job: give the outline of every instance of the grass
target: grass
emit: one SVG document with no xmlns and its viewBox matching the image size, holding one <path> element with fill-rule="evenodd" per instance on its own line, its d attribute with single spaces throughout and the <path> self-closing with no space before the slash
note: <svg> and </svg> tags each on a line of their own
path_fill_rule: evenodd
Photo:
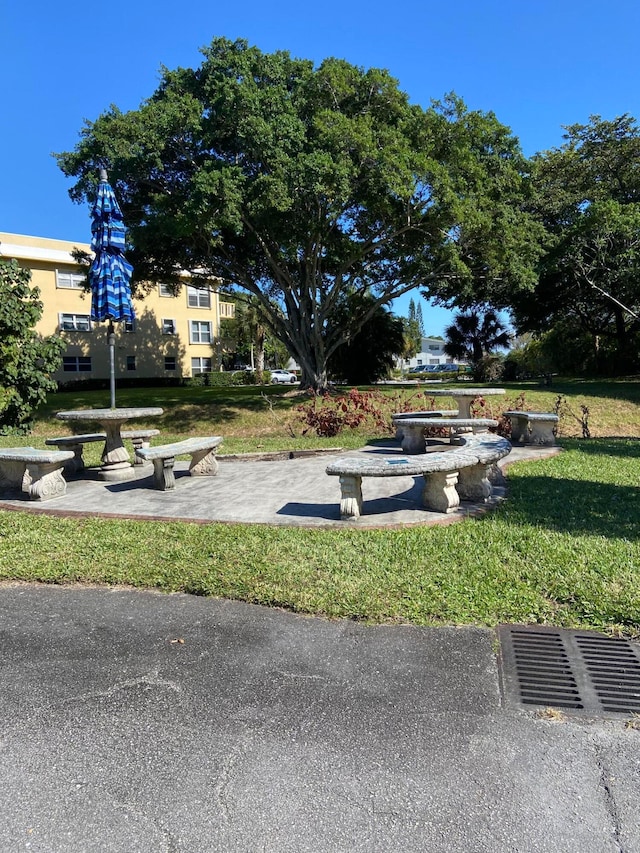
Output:
<svg viewBox="0 0 640 853">
<path fill-rule="evenodd" d="M 321 530 L 250 525 L 162 523 L 162 535 L 158 535 L 158 522 L 97 519 L 68 519 L 18 512 L 0 512 L 0 580 L 123 585 L 231 598 L 339 618 L 421 624 L 496 624 L 500 622 L 522 622 L 597 629 L 640 636 L 640 434 L 637 405 L 640 383 L 627 383 L 559 385 L 551 390 L 525 389 L 527 408 L 548 408 L 561 388 L 572 408 L 589 405 L 593 440 L 579 440 L 580 425 L 563 418 L 563 453 L 547 460 L 510 466 L 510 499 L 486 516 L 443 527 L 413 527 L 397 530 Z M 360 446 L 368 436 L 357 430 L 331 439 L 303 436 L 291 410 L 301 399 L 287 389 L 267 389 L 268 402 L 254 389 L 141 389 L 119 393 L 118 405 L 161 405 L 165 410 L 163 435 L 223 433 L 227 451 L 283 448 L 306 442 L 311 446 Z M 88 395 L 55 395 L 37 422 L 35 432 L 21 443 L 37 444 L 50 434 L 62 432 L 50 414 L 61 409 L 105 405 Z M 521 388 L 513 386 L 506 397 L 514 400 Z M 392 407 L 397 403 L 397 391 L 388 389 Z M 16 445 L 16 438 L 4 437 L 3 446 Z"/>
</svg>

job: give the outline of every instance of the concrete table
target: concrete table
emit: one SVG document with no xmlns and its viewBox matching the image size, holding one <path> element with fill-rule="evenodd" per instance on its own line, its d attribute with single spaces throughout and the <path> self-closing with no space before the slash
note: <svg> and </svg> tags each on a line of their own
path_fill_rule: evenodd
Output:
<svg viewBox="0 0 640 853">
<path fill-rule="evenodd" d="M 448 396 L 454 399 L 458 408 L 458 416 L 461 418 L 471 418 L 471 405 L 474 399 L 478 397 L 496 396 L 505 394 L 505 389 L 497 388 L 471 388 L 467 387 L 459 388 L 447 388 L 429 389 L 429 395 L 436 397 Z"/>
<path fill-rule="evenodd" d="M 78 422 L 96 422 L 100 424 L 106 435 L 105 445 L 102 456 L 101 479 L 115 482 L 133 479 L 135 474 L 128 452 L 124 445 L 121 430 L 122 425 L 128 421 L 157 417 L 163 414 L 163 409 L 159 407 L 132 407 L 128 408 L 89 409 L 57 412 L 56 416 L 59 420 Z"/>
</svg>

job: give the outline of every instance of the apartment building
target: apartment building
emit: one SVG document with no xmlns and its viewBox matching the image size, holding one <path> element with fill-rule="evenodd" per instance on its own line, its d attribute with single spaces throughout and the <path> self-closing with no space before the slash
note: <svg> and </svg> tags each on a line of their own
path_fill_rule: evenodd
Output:
<svg viewBox="0 0 640 853">
<path fill-rule="evenodd" d="M 221 362 L 220 341 L 220 320 L 234 317 L 234 303 L 222 301 L 214 284 L 208 288 L 191 286 L 186 275 L 185 282 L 178 295 L 174 295 L 167 285 L 157 284 L 147 295 L 133 300 L 136 318 L 134 323 L 116 323 L 115 369 L 117 377 L 144 378 L 171 377 L 181 378 L 218 369 Z M 91 294 L 85 291 L 86 271 L 73 259 L 73 249 L 91 252 L 88 244 L 0 232 L 0 259 L 16 259 L 20 266 L 31 270 L 31 285 L 39 288 L 44 311 L 35 331 L 44 336 L 59 334 L 67 344 L 62 367 L 53 377 L 62 383 L 78 379 L 109 379 L 109 351 L 107 343 L 107 323 L 91 322 Z"/>
<path fill-rule="evenodd" d="M 453 360 L 445 354 L 444 349 L 445 341 L 440 338 L 433 338 L 423 337 L 421 340 L 421 351 L 411 358 L 404 359 L 403 364 L 405 369 L 419 366 L 444 364 Z"/>
</svg>

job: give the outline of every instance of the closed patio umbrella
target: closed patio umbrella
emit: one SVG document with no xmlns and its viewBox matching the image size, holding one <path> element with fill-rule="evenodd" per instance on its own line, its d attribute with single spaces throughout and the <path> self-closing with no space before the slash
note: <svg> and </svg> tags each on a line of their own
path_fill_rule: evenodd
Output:
<svg viewBox="0 0 640 853">
<path fill-rule="evenodd" d="M 112 189 L 109 184 L 106 170 L 102 169 L 100 173 L 100 180 L 97 198 L 92 211 L 92 239 L 91 246 L 94 256 L 89 272 L 92 297 L 91 308 L 91 320 L 100 322 L 108 320 L 108 342 L 110 353 L 110 374 L 111 408 L 115 408 L 115 341 L 114 322 L 134 322 L 135 314 L 131 298 L 130 281 L 133 268 L 124 257 L 125 239 L 125 229 L 121 211 Z"/>
</svg>

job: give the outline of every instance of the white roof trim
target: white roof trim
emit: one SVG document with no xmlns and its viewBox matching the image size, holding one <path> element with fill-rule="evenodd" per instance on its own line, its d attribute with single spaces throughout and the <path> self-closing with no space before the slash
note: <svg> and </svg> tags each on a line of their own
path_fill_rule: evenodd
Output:
<svg viewBox="0 0 640 853">
<path fill-rule="evenodd" d="M 79 266 L 70 252 L 48 248 L 28 246 L 3 242 L 0 242 L 0 256 L 9 258 L 39 260 L 54 262 L 61 262 L 75 266 Z"/>
</svg>

